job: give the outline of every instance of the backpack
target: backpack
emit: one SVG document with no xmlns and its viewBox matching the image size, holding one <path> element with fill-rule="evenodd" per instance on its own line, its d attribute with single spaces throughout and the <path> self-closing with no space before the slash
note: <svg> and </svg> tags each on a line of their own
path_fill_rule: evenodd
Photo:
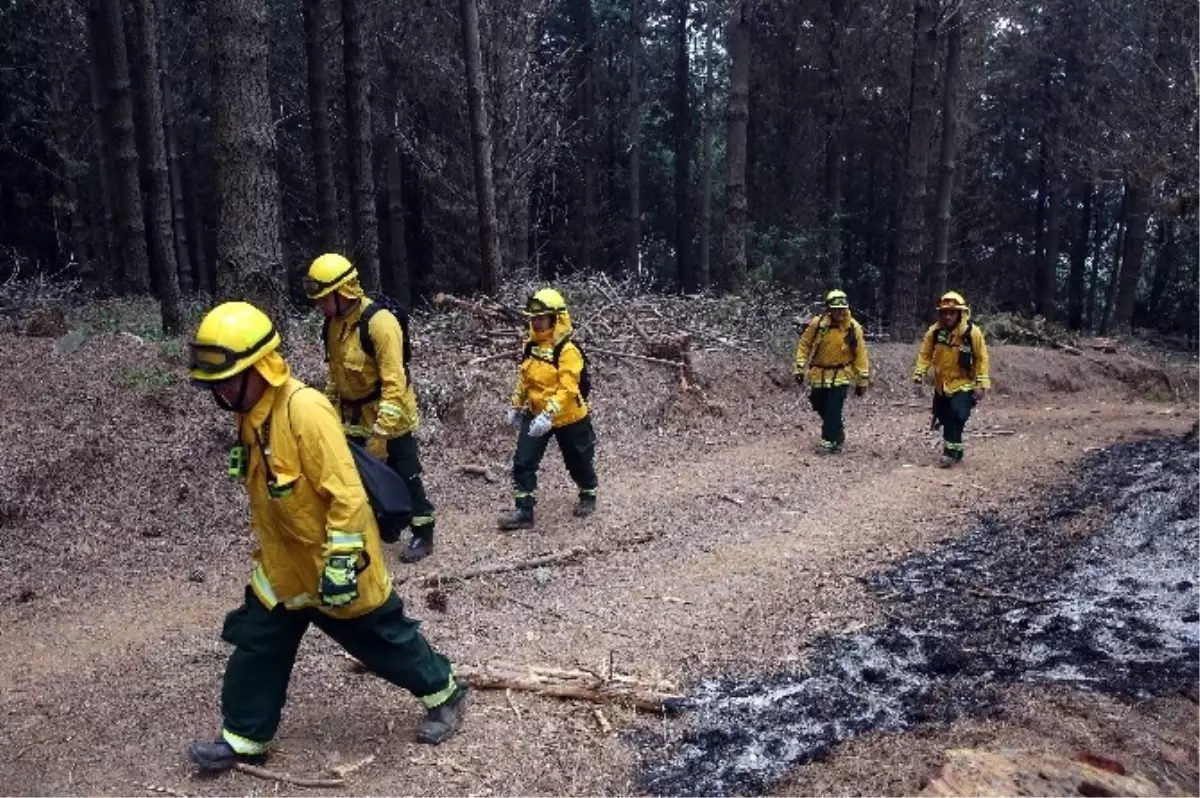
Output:
<svg viewBox="0 0 1200 798">
<path fill-rule="evenodd" d="M 385 295 L 372 298 L 372 302 L 363 309 L 357 324 L 360 346 L 366 355 L 374 361 L 376 356 L 375 346 L 369 332 L 370 321 L 380 310 L 386 310 L 396 316 L 402 331 L 402 357 L 406 380 L 411 381 L 409 368 L 411 357 L 410 315 L 408 309 L 401 303 Z M 330 318 L 326 318 L 323 323 L 322 336 L 326 362 L 328 363 Z"/>
<path fill-rule="evenodd" d="M 585 402 L 589 400 L 592 387 L 587 355 L 583 348 L 568 335 L 558 342 L 553 349 L 551 363 L 557 368 L 561 352 L 567 343 L 573 343 L 580 353 L 583 363 L 579 381 L 579 388 L 581 396 Z M 533 341 L 527 341 L 524 350 L 523 360 L 532 357 L 535 346 Z"/>
<path fill-rule="evenodd" d="M 347 440 L 357 470 L 379 529 L 381 539 L 387 543 L 395 543 L 411 521 L 413 510 L 411 498 L 405 480 L 385 462 L 374 457 L 362 446 L 352 441 Z M 275 487 L 271 484 L 274 478 L 269 465 L 269 453 L 260 440 L 260 445 L 264 450 L 265 475 L 268 480 L 268 492 L 275 497 Z M 291 425 L 290 410 L 292 400 L 302 387 L 288 395 L 286 407 L 289 428 Z M 269 445 L 270 418 L 264 424 L 263 440 Z"/>
</svg>

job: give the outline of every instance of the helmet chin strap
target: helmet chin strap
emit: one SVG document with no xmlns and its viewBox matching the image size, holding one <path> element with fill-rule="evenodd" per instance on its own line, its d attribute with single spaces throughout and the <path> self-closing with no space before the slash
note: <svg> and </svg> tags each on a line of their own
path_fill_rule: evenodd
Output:
<svg viewBox="0 0 1200 798">
<path fill-rule="evenodd" d="M 212 390 L 212 394 L 215 401 L 221 409 L 230 412 L 243 412 L 248 409 L 244 407 L 249 379 L 249 369 L 241 373 L 240 377 L 241 379 L 237 401 L 233 403 L 227 402 L 215 386 Z"/>
<path fill-rule="evenodd" d="M 355 299 L 352 300 L 343 296 L 340 291 L 333 291 L 334 298 L 335 312 L 336 317 L 341 318 L 351 311 L 359 300 Z M 343 308 L 342 298 L 347 299 L 347 303 Z"/>
</svg>

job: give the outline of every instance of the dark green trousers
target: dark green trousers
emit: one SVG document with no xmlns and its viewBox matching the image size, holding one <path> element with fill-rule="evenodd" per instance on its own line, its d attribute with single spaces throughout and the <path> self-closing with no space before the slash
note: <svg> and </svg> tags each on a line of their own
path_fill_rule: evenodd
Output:
<svg viewBox="0 0 1200 798">
<path fill-rule="evenodd" d="M 222 693 L 224 729 L 257 743 L 269 743 L 276 735 L 299 643 L 311 623 L 316 625 L 373 673 L 421 698 L 445 691 L 452 676 L 449 660 L 432 649 L 418 630 L 419 623 L 404 616 L 402 601 L 393 592 L 382 606 L 364 616 L 348 620 L 334 619 L 315 609 L 287 610 L 281 605 L 269 611 L 248 587 L 244 604 L 226 617 L 221 638 L 235 647 L 225 670 Z"/>
<path fill-rule="evenodd" d="M 434 531 L 435 509 L 426 494 L 421 476 L 422 470 L 420 459 L 419 444 L 414 434 L 411 433 L 388 440 L 387 464 L 405 480 L 413 505 L 412 531 L 415 536 L 431 535 Z"/>
<path fill-rule="evenodd" d="M 590 416 L 568 425 L 552 429 L 550 433 L 541 437 L 533 437 L 528 434 L 529 425 L 532 419 L 527 415 L 522 419 L 512 471 L 516 505 L 520 508 L 532 508 L 536 504 L 537 484 L 537 472 L 551 438 L 556 439 L 569 475 L 578 487 L 580 497 L 595 496 L 598 484 L 597 477 L 594 469 L 595 435 Z"/>
<path fill-rule="evenodd" d="M 975 404 L 975 400 L 972 391 L 961 391 L 950 396 L 935 394 L 932 411 L 942 426 L 944 443 L 943 454 L 957 460 L 961 460 L 964 454 L 963 433 L 967 421 Z"/>
<path fill-rule="evenodd" d="M 810 402 L 813 408 L 822 418 L 822 446 L 829 448 L 839 448 L 845 443 L 845 435 L 843 413 L 848 390 L 848 386 L 836 386 L 828 388 L 813 388 L 810 394 Z"/>
<path fill-rule="evenodd" d="M 419 443 L 412 432 L 388 440 L 386 461 L 389 467 L 404 479 L 412 502 L 413 514 L 411 525 L 414 536 L 431 536 L 434 530 L 435 509 L 426 494 L 421 476 L 423 470 L 420 461 Z M 366 439 L 357 438 L 353 439 L 362 445 L 366 446 Z"/>
</svg>

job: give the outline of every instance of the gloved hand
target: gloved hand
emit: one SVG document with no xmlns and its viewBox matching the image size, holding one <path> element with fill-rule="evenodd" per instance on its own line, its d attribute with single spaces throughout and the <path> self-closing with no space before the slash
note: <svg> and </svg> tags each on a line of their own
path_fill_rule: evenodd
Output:
<svg viewBox="0 0 1200 798">
<path fill-rule="evenodd" d="M 805 373 L 802 372 L 794 374 L 794 376 L 796 383 L 802 387 L 803 387 L 805 383 Z"/>
<path fill-rule="evenodd" d="M 518 408 L 514 407 L 510 407 L 507 412 L 506 417 L 506 422 L 508 426 L 519 427 L 522 415 L 522 411 Z"/>
<path fill-rule="evenodd" d="M 366 450 L 373 456 L 381 460 L 386 460 L 388 455 L 387 448 L 387 439 L 381 435 L 373 434 L 367 441 Z"/>
<path fill-rule="evenodd" d="M 549 433 L 552 427 L 552 414 L 548 411 L 544 411 L 535 417 L 528 427 L 528 434 L 532 437 L 541 437 Z"/>
<path fill-rule="evenodd" d="M 856 397 L 862 397 L 866 393 L 867 387 L 866 385 L 860 385 L 862 384 L 856 386 L 854 392 Z"/>
<path fill-rule="evenodd" d="M 973 393 L 973 397 L 976 403 L 977 403 L 983 400 L 986 394 L 986 389 L 981 387 L 974 389 Z"/>
<path fill-rule="evenodd" d="M 358 597 L 357 578 L 357 564 L 359 553 L 348 553 L 332 554 L 326 557 L 325 564 L 320 583 L 320 596 L 322 604 L 329 607 L 341 607 L 351 603 Z"/>
</svg>

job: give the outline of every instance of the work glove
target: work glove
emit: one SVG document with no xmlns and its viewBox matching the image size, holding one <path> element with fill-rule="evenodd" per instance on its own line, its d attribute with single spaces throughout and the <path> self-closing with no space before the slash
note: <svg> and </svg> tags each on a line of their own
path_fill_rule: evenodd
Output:
<svg viewBox="0 0 1200 798">
<path fill-rule="evenodd" d="M 357 562 L 359 558 L 359 552 L 332 554 L 327 556 L 321 578 L 320 587 L 320 596 L 322 604 L 329 607 L 341 607 L 350 604 L 358 598 L 357 575 Z"/>
<path fill-rule="evenodd" d="M 367 451 L 373 456 L 381 460 L 386 460 L 388 455 L 387 448 L 387 438 L 377 434 L 373 434 L 368 440 L 366 446 Z"/>
<path fill-rule="evenodd" d="M 514 407 L 510 407 L 507 412 L 506 417 L 506 422 L 508 426 L 519 427 L 521 422 L 522 412 L 519 408 Z"/>
<path fill-rule="evenodd" d="M 532 437 L 540 437 L 544 436 L 550 432 L 552 425 L 552 414 L 548 411 L 544 411 L 534 418 L 531 422 L 528 429 L 528 434 Z"/>
<path fill-rule="evenodd" d="M 857 385 L 854 390 L 855 396 L 858 397 L 862 397 L 866 392 L 868 386 L 862 385 Z"/>
<path fill-rule="evenodd" d="M 803 387 L 805 383 L 805 374 L 802 372 L 794 374 L 794 377 L 797 384 Z"/>
<path fill-rule="evenodd" d="M 976 403 L 981 402 L 984 398 L 986 393 L 986 389 L 982 388 L 976 388 L 973 392 L 973 397 Z"/>
</svg>

